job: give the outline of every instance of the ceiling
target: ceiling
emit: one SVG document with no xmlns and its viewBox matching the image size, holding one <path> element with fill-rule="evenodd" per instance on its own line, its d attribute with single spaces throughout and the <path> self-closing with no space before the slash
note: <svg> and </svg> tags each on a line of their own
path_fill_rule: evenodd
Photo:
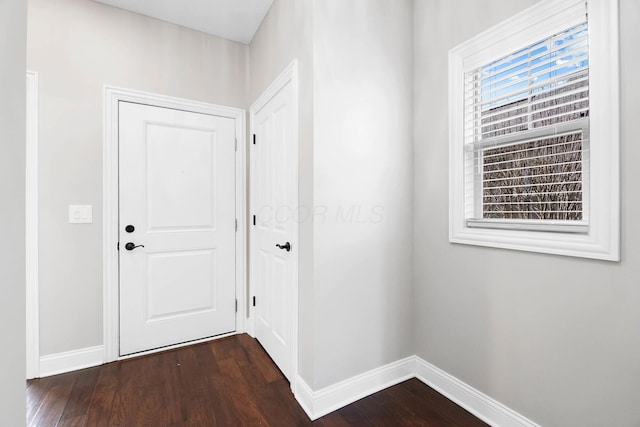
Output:
<svg viewBox="0 0 640 427">
<path fill-rule="evenodd" d="M 250 42 L 274 0 L 94 0 L 109 5 L 207 33 L 246 44 Z"/>
</svg>

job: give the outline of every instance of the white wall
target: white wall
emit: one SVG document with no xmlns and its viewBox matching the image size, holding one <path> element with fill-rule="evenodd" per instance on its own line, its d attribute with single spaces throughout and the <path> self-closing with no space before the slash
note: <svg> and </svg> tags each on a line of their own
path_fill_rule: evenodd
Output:
<svg viewBox="0 0 640 427">
<path fill-rule="evenodd" d="M 640 224 L 635 218 L 640 206 L 640 193 L 636 188 L 640 175 L 636 164 L 640 154 L 637 136 L 640 132 L 639 86 L 636 71 L 640 65 L 636 41 L 640 40 L 640 3 L 635 0 L 621 0 L 622 130 L 621 148 L 622 194 L 622 262 L 616 263 L 451 244 L 448 240 L 448 214 L 447 53 L 448 49 L 534 3 L 530 0 L 416 0 L 414 17 L 415 45 L 415 301 L 416 349 L 419 356 L 542 425 L 555 426 L 637 426 L 640 422 L 640 362 L 640 281 Z"/>
<path fill-rule="evenodd" d="M 313 143 L 314 185 L 314 201 L 317 212 L 314 221 L 314 236 L 315 390 L 413 354 L 412 313 L 412 178 L 412 2 L 393 0 L 325 0 L 314 2 L 314 139 Z"/>
<path fill-rule="evenodd" d="M 313 207 L 313 56 L 312 35 L 313 22 L 312 15 L 313 11 L 312 0 L 275 0 L 250 45 L 250 99 L 249 104 L 253 103 L 294 59 L 298 59 L 299 90 L 299 205 L 306 207 Z M 313 360 L 314 356 L 313 317 L 313 222 L 311 217 L 301 218 L 299 229 L 299 372 L 309 384 L 313 384 Z"/>
<path fill-rule="evenodd" d="M 105 84 L 242 108 L 247 108 L 248 90 L 248 46 L 86 0 L 29 0 L 28 24 L 28 68 L 39 72 L 40 98 L 40 183 L 40 290 L 41 354 L 45 355 L 99 345 L 103 343 L 102 314 L 102 198 L 103 88 Z M 93 204 L 94 223 L 89 225 L 67 224 L 68 204 Z"/>
<path fill-rule="evenodd" d="M 25 424 L 25 241 L 25 159 L 26 57 L 26 4 L 20 0 L 1 0 L 0 5 L 0 92 L 2 96 L 0 103 L 0 236 L 0 288 L 2 292 L 0 299 L 0 343 L 0 424 L 8 426 L 20 426 Z"/>
</svg>

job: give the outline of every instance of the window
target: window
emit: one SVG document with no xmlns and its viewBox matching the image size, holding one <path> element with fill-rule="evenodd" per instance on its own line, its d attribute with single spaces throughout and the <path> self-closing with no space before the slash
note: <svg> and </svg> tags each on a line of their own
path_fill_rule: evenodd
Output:
<svg viewBox="0 0 640 427">
<path fill-rule="evenodd" d="M 509 227 L 516 224 L 521 228 L 535 229 L 554 219 L 545 229 L 552 230 L 560 228 L 585 233 L 588 214 L 583 203 L 583 190 L 588 188 L 583 171 L 588 166 L 588 115 L 589 111 L 588 28 L 585 22 L 490 63 L 465 73 L 465 167 L 472 182 L 465 185 L 466 198 L 473 213 L 466 223 L 471 227 Z"/>
<path fill-rule="evenodd" d="M 454 242 L 612 260 L 619 260 L 618 137 L 617 2 L 613 0 L 576 0 L 572 1 L 546 0 L 453 49 L 449 52 L 450 121 L 450 241 Z"/>
</svg>

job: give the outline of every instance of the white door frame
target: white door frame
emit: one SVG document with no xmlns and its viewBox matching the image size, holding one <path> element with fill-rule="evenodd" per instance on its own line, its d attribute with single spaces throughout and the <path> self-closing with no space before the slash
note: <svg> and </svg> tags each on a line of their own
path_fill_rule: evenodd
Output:
<svg viewBox="0 0 640 427">
<path fill-rule="evenodd" d="M 38 73 L 33 71 L 26 71 L 26 115 L 27 119 L 26 138 L 26 253 L 26 348 L 26 379 L 36 378 L 40 376 L 39 321 L 39 294 L 38 290 L 39 284 L 39 263 L 38 259 L 39 243 L 38 183 Z"/>
<path fill-rule="evenodd" d="M 257 112 L 262 108 L 290 82 L 292 86 L 293 135 L 295 151 L 292 156 L 298 170 L 298 156 L 299 134 L 298 128 L 299 112 L 299 106 L 298 69 L 297 60 L 294 59 L 290 65 L 280 74 L 253 104 L 250 109 L 250 134 L 254 135 L 255 117 Z M 295 395 L 295 387 L 298 368 L 298 305 L 299 249 L 299 227 L 297 223 L 294 228 L 292 242 L 295 249 L 291 254 L 296 271 L 292 288 L 290 318 L 292 319 L 293 336 L 292 351 L 293 371 L 291 375 L 292 380 L 290 386 Z M 255 233 L 250 233 L 250 273 L 250 278 L 254 276 L 255 270 L 253 263 L 255 259 L 254 251 L 256 247 L 255 242 Z M 248 333 L 255 338 L 255 315 L 254 308 L 251 304 L 249 311 L 250 315 Z M 250 161 L 250 175 L 251 189 L 256 188 L 253 181 L 255 177 L 255 162 L 251 156 Z M 252 189 L 250 195 L 250 207 L 252 214 L 254 210 L 254 194 Z M 296 205 L 292 210 L 294 217 L 299 213 Z M 255 294 L 250 281 L 250 296 Z M 298 194 L 298 182 L 295 181 L 295 193 Z"/>
<path fill-rule="evenodd" d="M 245 110 L 155 94 L 109 86 L 104 87 L 104 130 L 103 153 L 103 309 L 104 363 L 126 358 L 119 356 L 119 278 L 117 245 L 118 241 L 118 215 L 119 211 L 118 192 L 118 103 L 122 101 L 231 118 L 235 121 L 235 127 L 237 144 L 236 167 L 236 214 L 238 225 L 236 236 L 236 297 L 238 301 L 238 309 L 236 313 L 236 332 L 218 337 L 245 332 L 246 246 L 246 152 L 245 148 L 246 132 Z M 136 354 L 135 356 L 192 344 L 199 341 L 194 341 Z"/>
</svg>

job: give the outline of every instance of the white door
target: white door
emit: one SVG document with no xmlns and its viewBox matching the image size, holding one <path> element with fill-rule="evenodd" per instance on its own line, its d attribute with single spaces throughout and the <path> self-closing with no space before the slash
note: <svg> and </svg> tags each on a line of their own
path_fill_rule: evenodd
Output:
<svg viewBox="0 0 640 427">
<path fill-rule="evenodd" d="M 297 283 L 297 220 L 298 201 L 297 138 L 295 134 L 293 85 L 290 81 L 253 114 L 254 143 L 252 147 L 252 195 L 253 199 L 252 210 L 253 219 L 252 274 L 251 283 L 255 298 L 254 303 L 255 333 L 256 337 L 287 378 L 292 382 L 294 357 L 294 322 L 298 322 L 293 313 L 294 293 Z"/>
<path fill-rule="evenodd" d="M 234 119 L 125 102 L 119 102 L 119 172 L 120 356 L 235 331 L 235 124 Z"/>
</svg>

